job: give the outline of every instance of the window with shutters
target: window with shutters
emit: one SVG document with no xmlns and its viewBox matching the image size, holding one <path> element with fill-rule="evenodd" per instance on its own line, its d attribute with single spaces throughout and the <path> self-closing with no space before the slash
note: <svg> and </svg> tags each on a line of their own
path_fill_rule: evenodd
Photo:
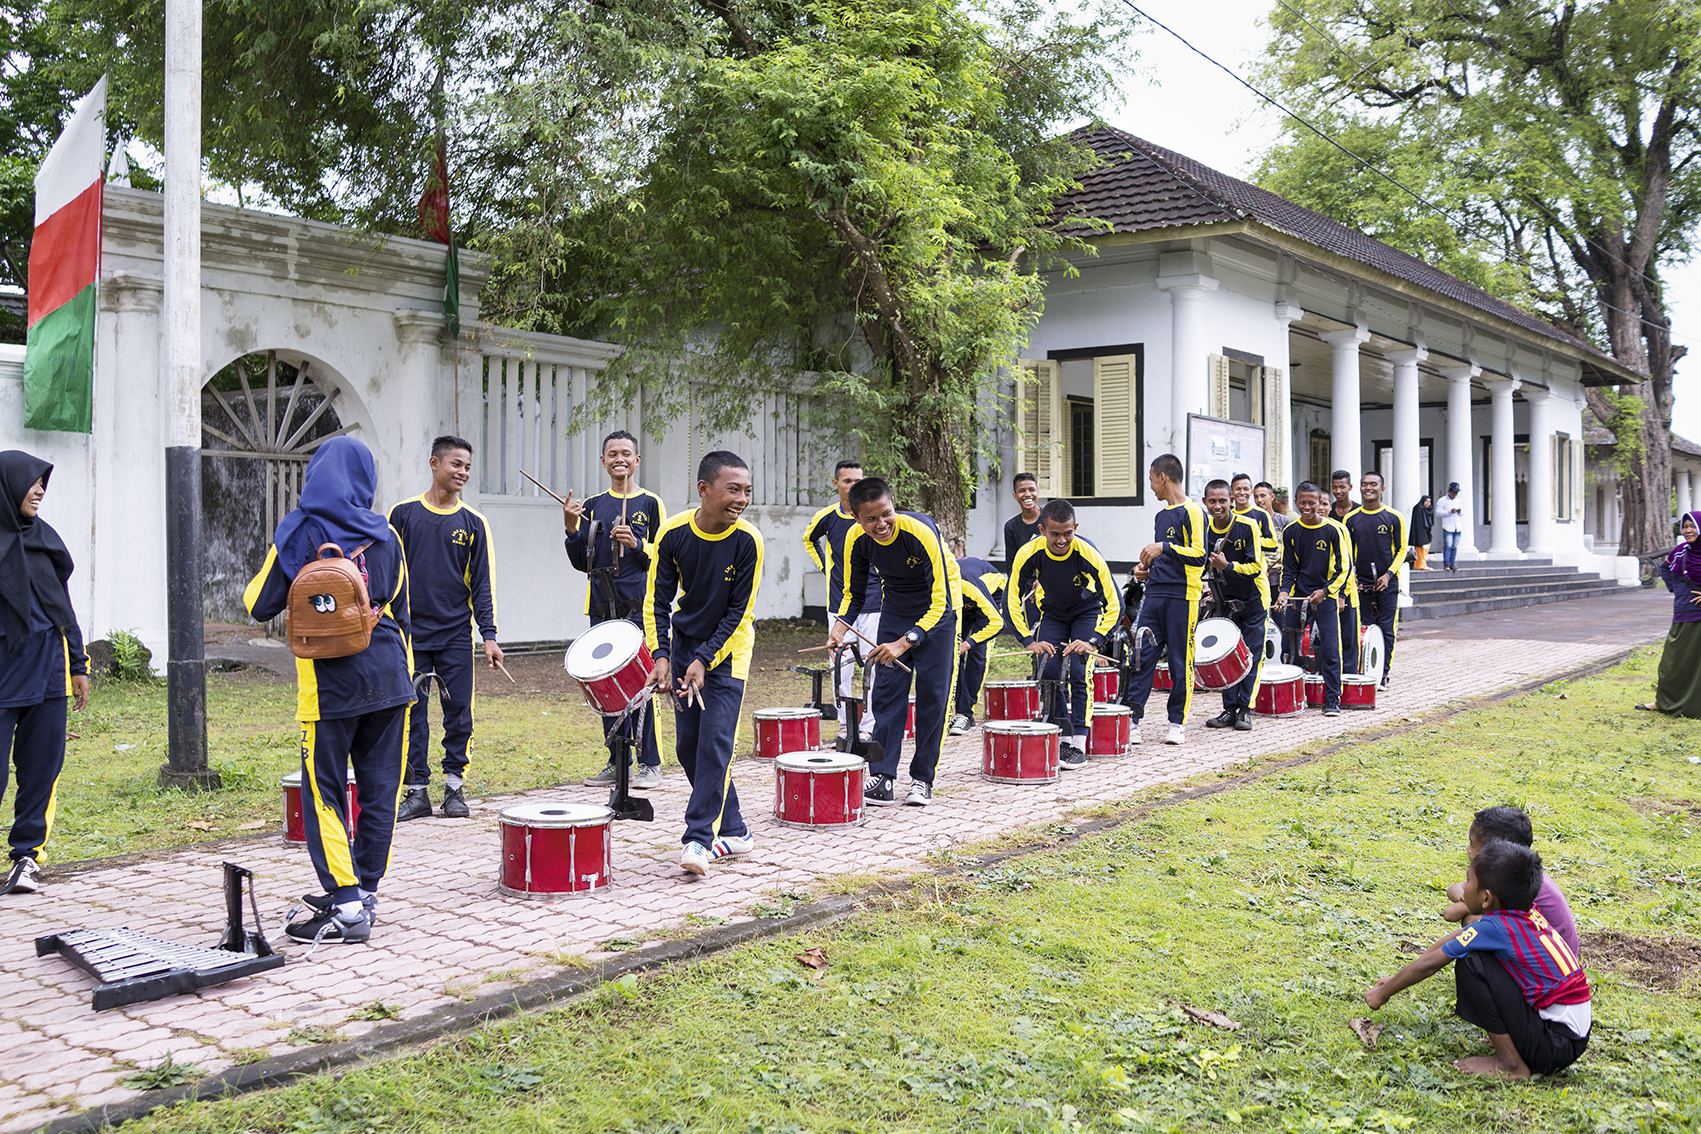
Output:
<svg viewBox="0 0 1701 1134">
<path fill-rule="evenodd" d="M 1578 518 L 1581 510 L 1577 503 L 1580 497 L 1576 480 L 1577 473 L 1574 452 L 1580 445 L 1565 434 L 1558 434 L 1551 439 L 1551 449 L 1553 497 L 1553 514 L 1557 521 L 1568 522 Z"/>
<path fill-rule="evenodd" d="M 1137 343 L 1122 346 L 1055 351 L 1045 360 L 1025 360 L 1022 365 L 1030 380 L 1023 384 L 1017 406 L 1020 428 L 1018 469 L 1035 473 L 1041 495 L 1116 504 L 1141 504 L 1145 482 L 1140 434 L 1140 415 L 1143 349 Z"/>
</svg>

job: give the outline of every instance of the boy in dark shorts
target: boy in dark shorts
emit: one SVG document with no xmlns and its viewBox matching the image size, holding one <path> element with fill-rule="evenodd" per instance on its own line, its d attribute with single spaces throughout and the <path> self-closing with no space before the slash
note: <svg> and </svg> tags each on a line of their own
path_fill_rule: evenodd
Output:
<svg viewBox="0 0 1701 1134">
<path fill-rule="evenodd" d="M 1518 1079 L 1563 1070 L 1583 1054 L 1591 1031 L 1591 994 L 1585 970 L 1559 934 L 1533 906 L 1543 878 L 1540 857 L 1530 848 L 1497 838 L 1483 845 L 1471 862 L 1461 896 L 1469 912 L 1479 920 L 1436 943 L 1400 971 L 1377 981 L 1362 995 L 1372 1010 L 1382 1007 L 1395 994 L 1436 974 L 1449 962 L 1456 962 L 1457 1016 L 1487 1031 L 1494 1054 L 1455 1060 L 1456 1071 Z"/>
<path fill-rule="evenodd" d="M 1469 856 L 1473 859 L 1490 840 L 1501 839 L 1525 847 L 1533 846 L 1533 829 L 1528 814 L 1516 807 L 1498 806 L 1477 811 L 1469 832 Z M 1533 905 L 1565 941 L 1574 956 L 1580 956 L 1580 944 L 1573 916 L 1561 890 L 1544 871 L 1540 888 Z M 1454 883 L 1446 893 L 1451 902 L 1441 913 L 1446 920 L 1469 925 L 1478 919 L 1468 911 L 1463 900 L 1464 883 Z"/>
</svg>

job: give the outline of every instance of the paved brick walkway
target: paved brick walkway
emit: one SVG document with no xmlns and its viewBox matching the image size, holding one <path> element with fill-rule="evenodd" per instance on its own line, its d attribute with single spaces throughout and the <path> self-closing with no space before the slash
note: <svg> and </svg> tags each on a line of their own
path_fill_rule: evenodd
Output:
<svg viewBox="0 0 1701 1134">
<path fill-rule="evenodd" d="M 947 743 L 932 808 L 872 809 L 866 826 L 846 833 L 787 830 L 771 822 L 773 771 L 765 764 L 741 760 L 735 774 L 760 845 L 752 857 L 716 864 L 706 879 L 692 879 L 676 867 L 687 785 L 672 760 L 664 788 L 654 792 L 656 822 L 616 824 L 612 888 L 588 899 L 546 905 L 507 899 L 497 892 L 497 811 L 521 798 L 604 801 L 597 789 L 574 787 L 475 801 L 470 821 L 420 820 L 400 827 L 377 930 L 368 947 L 326 947 L 304 960 L 305 947 L 285 945 L 291 963 L 272 973 L 165 1000 L 101 1013 L 89 1008 L 93 981 L 61 958 L 34 956 L 34 937 L 68 929 L 131 925 L 175 940 L 213 944 L 222 929 L 219 862 L 232 855 L 254 870 L 273 945 L 283 942 L 275 920 L 294 896 L 317 889 L 305 850 L 276 841 L 223 849 L 185 849 L 135 863 L 79 871 L 33 895 L 0 900 L 0 1131 L 22 1131 L 93 1106 L 118 1102 L 139 1094 L 118 1083 L 130 1067 L 152 1065 L 168 1054 L 212 1072 L 246 1059 L 287 1052 L 330 1031 L 351 1039 L 376 1025 L 349 1020 L 352 1012 L 377 1000 L 400 1007 L 404 1018 L 558 971 L 563 955 L 596 956 L 599 943 L 721 918 L 742 921 L 757 903 L 777 904 L 784 893 L 816 893 L 836 875 L 897 877 L 925 869 L 929 852 L 1059 820 L 1083 809 L 1128 798 L 1144 787 L 1377 726 L 1591 662 L 1664 631 L 1650 600 L 1619 631 L 1559 641 L 1424 636 L 1401 643 L 1394 687 L 1372 712 L 1259 721 L 1252 733 L 1206 731 L 1202 720 L 1220 707 L 1210 695 L 1196 694 L 1188 744 L 1176 748 L 1149 741 L 1129 757 L 1094 762 L 1048 786 L 995 785 L 979 780 L 979 731 Z M 1554 616 L 1552 605 L 1527 615 L 1532 630 Z"/>
</svg>

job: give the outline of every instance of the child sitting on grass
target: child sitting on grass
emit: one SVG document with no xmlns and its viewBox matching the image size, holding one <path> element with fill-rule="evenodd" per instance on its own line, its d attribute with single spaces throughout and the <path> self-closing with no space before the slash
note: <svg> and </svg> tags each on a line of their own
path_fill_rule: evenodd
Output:
<svg viewBox="0 0 1701 1134">
<path fill-rule="evenodd" d="M 1472 859 L 1489 840 L 1500 839 L 1525 847 L 1533 846 L 1532 822 L 1523 810 L 1508 806 L 1498 806 L 1477 811 L 1469 831 L 1469 854 Z M 1580 957 L 1580 944 L 1574 920 L 1563 893 L 1544 870 L 1539 892 L 1533 906 L 1565 941 L 1573 956 Z M 1451 903 L 1441 911 L 1444 919 L 1468 925 L 1476 920 L 1462 901 L 1463 883 L 1456 883 L 1446 890 Z"/>
<path fill-rule="evenodd" d="M 1494 1054 L 1455 1060 L 1454 1067 L 1461 1072 L 1523 1079 L 1534 1073 L 1551 1074 L 1568 1066 L 1584 1053 L 1591 1029 L 1590 990 L 1584 968 L 1534 905 L 1543 877 L 1539 856 L 1531 848 L 1496 838 L 1483 845 L 1472 858 L 1462 890 L 1462 901 L 1476 921 L 1431 946 L 1424 954 L 1393 975 L 1380 979 L 1362 995 L 1372 1010 L 1382 1007 L 1393 995 L 1438 973 L 1450 961 L 1456 962 L 1457 1016 L 1487 1031 Z"/>
</svg>

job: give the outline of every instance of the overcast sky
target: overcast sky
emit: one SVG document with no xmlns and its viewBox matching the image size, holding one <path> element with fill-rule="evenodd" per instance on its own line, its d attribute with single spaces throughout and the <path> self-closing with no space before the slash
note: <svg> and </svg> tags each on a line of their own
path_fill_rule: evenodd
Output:
<svg viewBox="0 0 1701 1134">
<path fill-rule="evenodd" d="M 1155 28 L 1136 38 L 1142 68 L 1150 82 L 1137 79 L 1124 84 L 1124 103 L 1103 110 L 1108 122 L 1230 174 L 1244 176 L 1277 133 L 1280 115 L 1246 89 L 1166 33 Z M 1274 0 L 1137 0 L 1145 10 L 1210 55 L 1250 79 L 1249 66 L 1262 52 L 1269 38 L 1265 17 Z M 1678 365 L 1673 431 L 1701 442 L 1701 389 L 1694 375 L 1701 374 L 1701 263 L 1666 269 L 1675 340 L 1691 349 L 1692 357 Z"/>
</svg>

